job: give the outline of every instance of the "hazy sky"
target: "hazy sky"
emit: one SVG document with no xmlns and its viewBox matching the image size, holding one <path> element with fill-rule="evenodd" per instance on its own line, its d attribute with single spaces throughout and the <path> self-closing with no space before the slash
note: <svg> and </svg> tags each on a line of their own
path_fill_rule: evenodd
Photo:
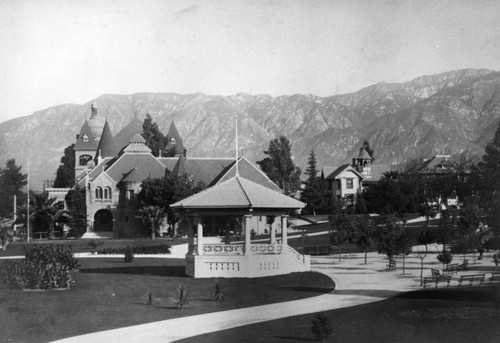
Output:
<svg viewBox="0 0 500 343">
<path fill-rule="evenodd" d="M 37 110 L 64 103 L 83 103 L 105 93 L 163 92 L 220 94 L 225 95 L 239 93 L 280 95 L 304 93 L 326 96 L 354 91 L 377 82 L 403 82 L 422 75 L 469 67 L 500 70 L 500 0 L 431 0 L 399 1 L 395 0 L 225 1 L 71 0 L 0 0 L 0 121 L 30 114 Z"/>
</svg>

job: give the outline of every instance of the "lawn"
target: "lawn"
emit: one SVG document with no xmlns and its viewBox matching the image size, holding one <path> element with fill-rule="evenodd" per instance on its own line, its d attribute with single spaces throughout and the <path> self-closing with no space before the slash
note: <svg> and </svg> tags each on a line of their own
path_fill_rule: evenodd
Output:
<svg viewBox="0 0 500 343">
<path fill-rule="evenodd" d="M 334 282 L 323 274 L 312 272 L 296 273 L 280 276 L 249 279 L 238 278 L 230 279 L 217 279 L 226 286 L 224 300 L 217 302 L 211 300 L 209 290 L 215 279 L 195 279 L 184 276 L 184 259 L 144 258 L 137 258 L 131 263 L 124 263 L 122 258 L 90 258 L 80 259 L 81 269 L 73 274 L 76 283 L 71 289 L 60 291 L 27 291 L 0 289 L 0 319 L 2 330 L 0 334 L 0 341 L 27 342 L 44 342 L 92 332 L 198 314 L 299 299 L 318 295 L 334 290 Z M 176 308 L 174 301 L 177 284 L 182 284 L 190 295 L 190 302 L 182 309 Z M 152 305 L 148 305 L 144 297 L 150 289 L 155 299 Z"/>
<path fill-rule="evenodd" d="M 329 342 L 347 342 L 422 343 L 443 342 L 466 343 L 473 342 L 492 343 L 500 341 L 500 285 L 486 286 L 443 288 L 422 290 L 403 294 L 383 301 L 342 309 L 325 312 L 333 327 L 333 335 Z M 180 341 L 184 343 L 213 342 L 235 342 L 239 343 L 264 342 L 315 342 L 314 337 L 311 332 L 311 323 L 316 314 L 309 314 L 256 324 L 194 337 Z"/>
</svg>

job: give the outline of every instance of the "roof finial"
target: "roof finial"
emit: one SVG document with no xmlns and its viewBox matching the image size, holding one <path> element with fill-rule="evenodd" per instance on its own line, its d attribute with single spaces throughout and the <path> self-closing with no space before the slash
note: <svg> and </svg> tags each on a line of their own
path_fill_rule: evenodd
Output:
<svg viewBox="0 0 500 343">
<path fill-rule="evenodd" d="M 235 115 L 235 143 L 236 147 L 235 152 L 235 161 L 236 173 L 236 177 L 239 177 L 238 162 L 238 123 L 238 117 L 239 116 Z"/>
</svg>

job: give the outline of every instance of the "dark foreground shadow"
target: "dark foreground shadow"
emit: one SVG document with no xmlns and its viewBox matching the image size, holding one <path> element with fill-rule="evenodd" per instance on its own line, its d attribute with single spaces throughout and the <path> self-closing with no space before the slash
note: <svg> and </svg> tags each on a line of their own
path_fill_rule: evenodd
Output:
<svg viewBox="0 0 500 343">
<path fill-rule="evenodd" d="M 283 340 L 293 341 L 310 342 L 316 342 L 318 341 L 312 338 L 301 337 L 283 336 L 275 336 L 276 339 Z"/>
<path fill-rule="evenodd" d="M 398 298 L 415 299 L 434 299 L 454 301 L 496 303 L 500 303 L 500 284 L 495 285 L 481 285 L 473 286 L 451 287 L 445 287 L 429 289 L 425 289 L 406 293 L 399 295 Z"/>
<path fill-rule="evenodd" d="M 184 266 L 128 266 L 124 267 L 118 267 L 98 268 L 94 268 L 80 269 L 80 273 L 115 274 L 124 274 L 143 275 L 164 276 L 187 277 Z"/>
<path fill-rule="evenodd" d="M 402 292 L 390 290 L 367 289 L 353 289 L 351 290 L 338 290 L 333 294 L 346 295 L 350 295 L 369 296 L 385 298 L 390 298 L 395 297 L 402 294 Z"/>
<path fill-rule="evenodd" d="M 333 291 L 334 291 L 334 287 L 312 287 L 292 286 L 278 286 L 280 287 L 276 287 L 276 289 L 288 290 L 293 291 L 303 292 L 322 293 L 320 294 L 329 293 Z"/>
</svg>

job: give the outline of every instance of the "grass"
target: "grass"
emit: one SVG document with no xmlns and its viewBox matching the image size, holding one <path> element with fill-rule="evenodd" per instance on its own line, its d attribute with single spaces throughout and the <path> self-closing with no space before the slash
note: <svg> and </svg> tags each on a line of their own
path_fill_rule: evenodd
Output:
<svg viewBox="0 0 500 343">
<path fill-rule="evenodd" d="M 71 246 L 73 253 L 88 252 L 93 252 L 94 249 L 88 244 L 89 240 L 81 239 L 56 239 L 58 238 L 50 240 L 35 240 L 30 243 L 22 242 L 14 242 L 9 244 L 6 251 L 0 251 L 0 257 L 5 256 L 24 256 L 24 248 L 34 245 L 57 244 L 61 244 L 67 246 Z M 124 248 L 127 246 L 147 246 L 165 244 L 172 245 L 170 246 L 186 243 L 188 239 L 178 239 L 174 241 L 170 238 L 156 238 L 154 241 L 147 238 L 142 238 L 138 239 L 103 239 L 103 244 L 99 246 L 98 250 L 106 248 Z"/>
<path fill-rule="evenodd" d="M 332 323 L 333 335 L 327 342 L 353 342 L 416 343 L 449 342 L 460 343 L 477 342 L 490 343 L 497 342 L 500 335 L 500 285 L 484 286 L 429 289 L 407 293 L 383 301 L 347 308 L 324 312 Z M 310 328 L 316 314 L 311 314 L 298 316 L 231 329 L 182 340 L 183 343 L 206 342 L 235 342 L 239 343 L 262 342 L 280 342 L 284 343 L 303 342 L 316 342 Z"/>
<path fill-rule="evenodd" d="M 330 278 L 319 273 L 309 272 L 270 277 L 249 279 L 238 278 L 232 279 L 224 279 L 224 301 L 213 301 L 208 291 L 215 281 L 221 282 L 222 279 L 195 279 L 184 276 L 184 260 L 170 259 L 136 258 L 133 263 L 124 263 L 122 258 L 91 258 L 79 260 L 81 267 L 80 271 L 72 273 L 77 284 L 67 291 L 16 291 L 0 288 L 0 314 L 2 331 L 0 341 L 29 342 L 45 342 L 82 334 L 179 317 L 305 298 L 332 291 L 335 286 Z M 189 295 L 189 303 L 178 309 L 172 294 L 181 283 Z M 145 298 L 145 290 L 150 290 L 155 298 L 151 306 Z"/>
</svg>

